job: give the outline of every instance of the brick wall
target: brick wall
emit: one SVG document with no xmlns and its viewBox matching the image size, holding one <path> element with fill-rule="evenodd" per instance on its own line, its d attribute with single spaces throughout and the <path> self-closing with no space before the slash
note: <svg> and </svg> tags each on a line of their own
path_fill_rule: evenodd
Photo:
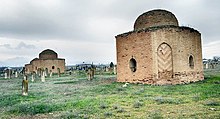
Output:
<svg viewBox="0 0 220 119">
<path fill-rule="evenodd" d="M 117 58 L 117 82 L 130 82 L 137 83 L 137 82 L 149 84 L 177 84 L 193 82 L 199 80 L 203 80 L 203 73 L 201 41 L 201 36 L 199 32 L 193 29 L 185 27 L 174 27 L 163 27 L 151 30 L 147 29 L 139 31 L 135 31 L 123 34 L 116 36 Z M 172 71 L 171 78 L 159 78 L 158 73 L 159 75 L 158 69 L 159 71 L 158 64 L 158 48 L 162 43 L 166 43 L 171 47 L 172 53 L 171 52 L 172 58 Z M 131 71 L 129 65 L 129 60 L 133 57 L 137 62 L 137 70 L 134 72 Z M 193 58 L 194 64 L 194 68 L 189 67 L 189 58 L 191 55 Z M 163 72 L 166 73 L 171 73 L 169 72 Z"/>
<path fill-rule="evenodd" d="M 117 81 L 120 82 L 140 82 L 140 80 L 148 80 L 152 79 L 151 73 L 152 74 L 153 74 L 153 70 L 152 49 L 152 43 L 150 33 L 141 32 L 141 33 L 134 32 L 126 36 L 118 36 L 116 37 L 117 55 Z M 137 70 L 134 72 L 132 72 L 129 66 L 129 62 L 131 58 L 134 58 L 136 60 L 137 64 Z"/>
<path fill-rule="evenodd" d="M 31 62 L 32 63 L 24 67 L 30 72 L 26 72 L 26 73 L 30 73 L 34 71 L 34 72 L 38 72 L 39 69 L 44 69 L 45 71 L 47 67 L 49 73 L 51 71 L 54 73 L 58 73 L 58 68 L 60 69 L 60 73 L 64 73 L 65 69 L 65 60 L 63 59 L 54 59 L 42 60 L 38 59 L 40 60 L 35 60 Z M 51 68 L 54 66 L 54 69 Z"/>
</svg>

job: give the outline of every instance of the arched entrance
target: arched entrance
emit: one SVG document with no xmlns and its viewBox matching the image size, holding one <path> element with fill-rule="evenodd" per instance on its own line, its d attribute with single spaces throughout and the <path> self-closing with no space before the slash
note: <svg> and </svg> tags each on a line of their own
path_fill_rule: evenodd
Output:
<svg viewBox="0 0 220 119">
<path fill-rule="evenodd" d="M 167 44 L 166 43 L 162 43 L 161 46 L 160 44 L 157 50 L 158 68 L 158 78 L 163 79 L 168 79 L 172 78 L 173 72 L 173 66 L 172 55 L 172 51 L 171 47 Z"/>
</svg>

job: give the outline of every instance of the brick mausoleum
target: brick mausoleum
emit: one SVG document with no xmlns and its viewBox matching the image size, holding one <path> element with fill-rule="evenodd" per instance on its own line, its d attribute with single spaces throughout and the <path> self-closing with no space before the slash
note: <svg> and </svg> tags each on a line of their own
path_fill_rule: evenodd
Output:
<svg viewBox="0 0 220 119">
<path fill-rule="evenodd" d="M 52 50 L 48 49 L 47 49 L 43 51 L 39 54 L 39 58 L 36 58 L 31 61 L 30 64 L 26 64 L 25 67 L 25 73 L 27 74 L 34 73 L 39 74 L 43 71 L 45 71 L 47 75 L 48 74 L 52 72 L 53 73 L 64 73 L 65 69 L 65 59 L 58 58 L 58 54 Z"/>
<path fill-rule="evenodd" d="M 192 28 L 188 27 L 179 26 L 178 21 L 174 14 L 168 11 L 164 10 L 157 9 L 144 13 L 137 18 L 134 25 L 134 30 L 126 33 L 121 34 L 116 36 L 117 58 L 117 81 L 122 82 L 139 83 L 161 85 L 176 84 L 180 84 L 198 81 L 204 79 L 203 72 L 202 55 L 201 38 L 201 34 L 196 30 Z"/>
</svg>

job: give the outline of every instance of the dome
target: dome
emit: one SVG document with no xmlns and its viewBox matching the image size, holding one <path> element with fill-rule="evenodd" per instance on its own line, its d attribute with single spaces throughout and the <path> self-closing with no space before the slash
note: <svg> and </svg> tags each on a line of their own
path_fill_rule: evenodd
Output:
<svg viewBox="0 0 220 119">
<path fill-rule="evenodd" d="M 172 25 L 177 26 L 178 26 L 178 21 L 174 14 L 168 11 L 159 9 L 155 9 L 157 10 L 152 10 L 145 13 L 144 13 L 137 18 L 134 25 L 134 30 L 139 30 L 145 28 L 160 26 Z"/>
<path fill-rule="evenodd" d="M 55 51 L 48 49 L 47 49 L 43 51 L 39 54 L 39 59 L 57 59 L 58 57 L 57 53 Z"/>
<path fill-rule="evenodd" d="M 32 63 L 33 61 L 40 60 L 38 58 L 35 58 L 29 62 Z"/>
</svg>

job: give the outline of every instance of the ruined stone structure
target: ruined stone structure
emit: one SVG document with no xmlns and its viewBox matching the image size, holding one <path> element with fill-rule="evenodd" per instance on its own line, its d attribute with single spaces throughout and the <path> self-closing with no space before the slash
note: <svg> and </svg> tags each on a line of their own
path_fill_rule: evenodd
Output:
<svg viewBox="0 0 220 119">
<path fill-rule="evenodd" d="M 178 21 L 174 14 L 169 11 L 157 9 L 159 10 L 154 10 L 144 13 L 137 18 L 134 25 L 134 30 L 126 33 L 121 34 L 116 36 L 117 58 L 117 82 L 124 82 L 139 83 L 160 85 L 173 84 L 180 84 L 198 81 L 204 79 L 203 72 L 202 56 L 201 39 L 201 34 L 196 30 L 192 28 L 186 27 L 181 27 L 178 25 Z"/>
<path fill-rule="evenodd" d="M 33 73 L 40 74 L 44 73 L 42 72 L 43 70 L 46 74 L 55 73 L 64 73 L 65 69 L 65 59 L 58 58 L 58 57 L 57 53 L 52 50 L 48 49 L 47 49 L 43 51 L 39 54 L 39 58 L 36 58 L 31 61 L 30 64 L 26 64 L 25 67 L 25 73 L 28 74 Z"/>
</svg>

